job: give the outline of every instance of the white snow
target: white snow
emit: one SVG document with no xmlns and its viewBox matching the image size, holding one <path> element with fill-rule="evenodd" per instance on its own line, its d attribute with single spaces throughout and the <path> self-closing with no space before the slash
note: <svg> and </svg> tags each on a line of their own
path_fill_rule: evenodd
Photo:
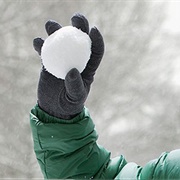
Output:
<svg viewBox="0 0 180 180">
<path fill-rule="evenodd" d="M 46 39 L 43 45 L 41 54 L 42 62 L 46 70 L 58 78 L 65 79 L 66 74 L 73 68 L 77 68 L 79 70 L 80 74 L 84 69 L 90 57 L 91 53 L 91 40 L 89 36 L 87 34 L 76 28 L 71 26 L 65 26 L 52 34 Z"/>
<path fill-rule="evenodd" d="M 173 34 L 180 33 L 180 20 L 179 22 L 180 16 L 180 2 L 178 1 L 167 1 L 166 4 L 166 12 L 167 16 L 163 25 L 163 28 L 170 33 L 175 33 Z"/>
</svg>

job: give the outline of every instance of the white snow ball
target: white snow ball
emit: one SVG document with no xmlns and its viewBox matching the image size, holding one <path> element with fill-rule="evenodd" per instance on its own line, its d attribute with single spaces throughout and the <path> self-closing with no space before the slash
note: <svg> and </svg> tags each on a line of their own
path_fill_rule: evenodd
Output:
<svg viewBox="0 0 180 180">
<path fill-rule="evenodd" d="M 76 68 L 81 73 L 84 69 L 90 57 L 91 53 L 91 40 L 89 36 L 85 33 L 75 27 L 69 26 L 65 26 L 56 31 L 47 38 L 43 44 L 41 54 L 42 62 L 46 70 L 58 78 L 65 79 L 66 74 L 73 68 Z"/>
</svg>

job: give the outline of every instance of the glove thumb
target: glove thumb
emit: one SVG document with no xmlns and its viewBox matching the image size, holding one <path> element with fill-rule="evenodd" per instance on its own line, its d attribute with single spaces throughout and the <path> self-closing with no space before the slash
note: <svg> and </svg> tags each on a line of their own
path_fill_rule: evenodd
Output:
<svg viewBox="0 0 180 180">
<path fill-rule="evenodd" d="M 65 86 L 68 100 L 72 102 L 73 103 L 80 104 L 78 105 L 82 104 L 81 105 L 85 102 L 87 95 L 83 81 L 81 75 L 77 69 L 75 68 L 74 68 L 70 70 L 67 74 L 65 78 Z"/>
</svg>

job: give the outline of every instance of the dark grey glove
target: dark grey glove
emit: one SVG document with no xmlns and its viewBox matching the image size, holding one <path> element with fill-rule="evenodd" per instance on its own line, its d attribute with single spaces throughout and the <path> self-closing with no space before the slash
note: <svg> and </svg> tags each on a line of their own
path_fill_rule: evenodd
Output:
<svg viewBox="0 0 180 180">
<path fill-rule="evenodd" d="M 75 116 L 83 110 L 84 104 L 90 90 L 90 86 L 93 81 L 96 70 L 100 63 L 104 53 L 104 45 L 103 38 L 97 28 L 92 28 L 89 34 L 89 24 L 87 20 L 83 15 L 79 14 L 75 14 L 71 19 L 72 25 L 77 28 L 88 34 L 92 42 L 91 53 L 90 59 L 82 73 L 81 73 L 75 68 L 71 69 L 67 74 L 64 81 L 61 79 L 54 76 L 45 70 L 44 65 L 42 68 L 39 81 L 38 88 L 38 104 L 41 109 L 45 111 L 49 114 L 55 117 L 66 119 L 70 119 Z M 48 35 L 50 35 L 62 27 L 56 21 L 48 21 L 45 26 Z M 36 38 L 33 42 L 34 49 L 41 55 L 41 49 L 43 45 L 44 40 L 40 38 Z"/>
</svg>

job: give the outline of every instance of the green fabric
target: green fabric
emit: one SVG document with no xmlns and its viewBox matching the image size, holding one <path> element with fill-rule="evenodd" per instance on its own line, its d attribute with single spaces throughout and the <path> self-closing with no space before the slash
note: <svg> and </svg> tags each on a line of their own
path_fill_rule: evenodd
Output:
<svg viewBox="0 0 180 180">
<path fill-rule="evenodd" d="M 139 173 L 140 172 L 142 168 L 136 164 L 134 163 L 127 163 L 124 167 L 119 173 L 116 177 L 115 179 L 132 179 L 130 180 L 138 179 Z"/>
<path fill-rule="evenodd" d="M 171 151 L 170 153 L 164 153 L 157 159 L 153 160 L 146 164 L 144 168 L 141 167 L 134 163 L 127 163 L 124 157 L 120 156 L 110 160 L 110 153 L 105 149 L 96 143 L 98 136 L 95 130 L 94 124 L 86 108 L 77 116 L 70 120 L 65 120 L 56 118 L 49 115 L 43 111 L 36 105 L 31 111 L 30 116 L 30 121 L 34 143 L 34 149 L 43 174 L 45 179 L 65 179 L 69 178 L 74 179 L 87 179 L 91 178 L 100 179 L 114 179 L 149 180 L 153 179 L 154 180 L 158 179 L 160 180 L 180 179 L 180 150 Z"/>
<path fill-rule="evenodd" d="M 119 157 L 117 157 L 110 160 L 106 168 L 105 167 L 103 171 L 98 178 L 99 179 L 114 179 L 123 168 L 127 163 L 124 157 L 122 155 Z"/>
<path fill-rule="evenodd" d="M 141 178 L 139 179 L 144 180 L 152 180 L 160 179 L 167 180 L 180 179 L 180 149 L 172 151 L 169 153 L 165 152 L 157 159 L 151 161 L 145 165 L 140 176 Z"/>
<path fill-rule="evenodd" d="M 126 162 L 122 156 L 121 156 L 115 160 L 110 160 L 110 153 L 102 147 L 96 143 L 98 136 L 95 130 L 95 127 L 89 115 L 88 110 L 84 108 L 83 112 L 71 120 L 65 120 L 56 118 L 49 115 L 43 111 L 36 105 L 31 111 L 30 116 L 30 121 L 34 143 L 34 148 L 38 162 L 39 162 L 44 178 L 51 179 L 64 179 L 68 178 L 77 179 L 82 179 L 95 177 L 96 178 L 104 178 L 102 177 L 114 178 L 120 169 L 124 166 Z M 111 162 L 115 162 L 116 160 L 116 165 Z"/>
<path fill-rule="evenodd" d="M 138 180 L 180 180 L 180 150 L 178 149 L 179 150 L 175 150 L 168 153 L 166 152 L 162 154 L 159 158 L 151 161 L 146 164 L 143 168 L 134 163 L 127 163 L 115 178 L 116 179 L 125 180 L 123 179 Z"/>
</svg>

